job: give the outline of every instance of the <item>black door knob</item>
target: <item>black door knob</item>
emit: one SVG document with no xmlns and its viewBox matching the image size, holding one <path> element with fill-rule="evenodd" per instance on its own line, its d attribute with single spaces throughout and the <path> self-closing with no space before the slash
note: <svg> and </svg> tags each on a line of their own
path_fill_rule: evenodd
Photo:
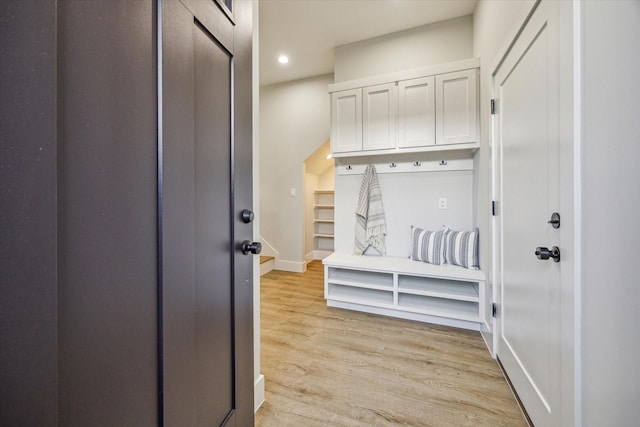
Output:
<svg viewBox="0 0 640 427">
<path fill-rule="evenodd" d="M 244 209 L 241 213 L 241 217 L 243 222 L 245 223 L 249 223 L 253 221 L 254 219 L 254 214 L 251 210 L 247 209 Z"/>
<path fill-rule="evenodd" d="M 541 260 L 547 260 L 551 258 L 556 262 L 560 262 L 560 250 L 557 246 L 554 246 L 550 249 L 543 247 L 537 247 L 535 251 L 536 257 Z"/>
<path fill-rule="evenodd" d="M 243 254 L 247 255 L 249 253 L 256 254 L 260 254 L 261 252 L 262 246 L 261 248 L 261 243 L 257 242 L 251 242 L 248 240 L 246 240 L 242 242 L 241 249 L 243 253 Z"/>
<path fill-rule="evenodd" d="M 554 229 L 558 229 L 559 228 L 561 223 L 560 220 L 560 216 L 557 212 L 553 212 L 555 213 L 552 213 L 551 219 L 546 223 L 551 224 Z"/>
</svg>

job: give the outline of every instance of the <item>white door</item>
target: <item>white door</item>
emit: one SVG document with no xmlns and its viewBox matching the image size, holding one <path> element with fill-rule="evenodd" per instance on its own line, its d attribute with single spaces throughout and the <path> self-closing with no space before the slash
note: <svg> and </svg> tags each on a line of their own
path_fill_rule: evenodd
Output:
<svg viewBox="0 0 640 427">
<path fill-rule="evenodd" d="M 477 98 L 477 70 L 473 69 L 439 75 L 435 77 L 436 99 L 436 144 L 440 145 L 449 144 L 473 143 L 478 141 L 478 134 L 477 113 L 478 109 Z"/>
<path fill-rule="evenodd" d="M 332 125 L 331 132 L 331 151 L 336 153 L 345 152 L 362 151 L 362 88 L 331 93 L 331 121 Z"/>
<path fill-rule="evenodd" d="M 394 83 L 380 85 L 367 87 L 363 88 L 363 150 L 392 149 L 396 147 L 397 97 L 397 87 Z"/>
<path fill-rule="evenodd" d="M 560 310 L 562 257 L 558 263 L 554 259 L 540 260 L 534 253 L 537 247 L 562 247 L 559 230 L 548 223 L 553 212 L 560 211 L 559 129 L 558 40 L 558 2 L 544 1 L 539 4 L 494 76 L 494 94 L 497 99 L 497 113 L 495 117 L 498 214 L 496 223 L 497 233 L 497 280 L 499 308 L 497 327 L 498 338 L 497 355 L 535 427 L 561 425 L 561 315 Z"/>
<path fill-rule="evenodd" d="M 398 148 L 422 147 L 435 145 L 435 111 L 434 76 L 427 77 L 403 81 L 400 81 L 398 85 L 399 97 L 399 108 L 398 121 L 399 125 L 398 140 Z"/>
</svg>

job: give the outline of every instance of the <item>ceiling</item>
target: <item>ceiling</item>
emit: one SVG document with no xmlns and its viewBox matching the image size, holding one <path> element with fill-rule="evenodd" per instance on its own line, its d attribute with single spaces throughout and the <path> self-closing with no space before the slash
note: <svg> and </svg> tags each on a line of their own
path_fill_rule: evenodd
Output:
<svg viewBox="0 0 640 427">
<path fill-rule="evenodd" d="M 428 24 L 471 14 L 478 0 L 259 0 L 260 85 L 269 85 L 333 72 L 333 47 L 363 40 Z M 278 64 L 277 57 L 283 54 L 289 56 L 289 63 L 284 65 Z"/>
</svg>

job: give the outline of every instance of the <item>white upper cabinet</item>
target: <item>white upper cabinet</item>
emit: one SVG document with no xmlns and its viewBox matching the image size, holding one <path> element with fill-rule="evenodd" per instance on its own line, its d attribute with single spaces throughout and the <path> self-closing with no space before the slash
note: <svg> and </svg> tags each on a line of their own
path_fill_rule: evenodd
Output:
<svg viewBox="0 0 640 427">
<path fill-rule="evenodd" d="M 399 82 L 398 86 L 399 98 L 399 112 L 398 117 L 399 121 L 398 144 L 398 148 L 422 147 L 435 145 L 436 141 L 435 136 L 435 95 L 434 86 L 435 78 L 431 76 L 422 78 L 403 81 Z"/>
<path fill-rule="evenodd" d="M 448 150 L 475 149 L 479 148 L 478 67 L 480 61 L 476 58 L 456 62 L 332 84 L 328 87 L 331 94 L 331 136 L 332 152 L 338 157 Z"/>
<path fill-rule="evenodd" d="M 436 76 L 436 144 L 440 145 L 451 144 L 472 143 L 478 140 L 477 114 L 478 109 L 477 100 L 477 71 L 473 69 L 439 75 Z"/>
<path fill-rule="evenodd" d="M 363 88 L 363 138 L 362 149 L 365 151 L 369 150 L 392 149 L 396 147 L 397 99 L 397 87 L 394 83 L 367 87 Z"/>
<path fill-rule="evenodd" d="M 331 152 L 336 153 L 360 151 L 363 149 L 362 136 L 362 88 L 354 89 L 331 93 Z"/>
</svg>

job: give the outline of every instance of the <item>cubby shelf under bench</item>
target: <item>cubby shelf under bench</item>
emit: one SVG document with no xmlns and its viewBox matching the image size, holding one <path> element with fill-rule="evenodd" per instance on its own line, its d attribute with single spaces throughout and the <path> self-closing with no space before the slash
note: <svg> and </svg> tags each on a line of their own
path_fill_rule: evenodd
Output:
<svg viewBox="0 0 640 427">
<path fill-rule="evenodd" d="M 334 253 L 323 260 L 324 268 L 324 291 L 328 306 L 365 312 L 480 331 L 486 309 L 484 305 L 485 280 L 483 271 L 448 265 L 439 266 L 411 260 L 407 258 L 383 256 L 362 256 L 338 253 Z"/>
</svg>

